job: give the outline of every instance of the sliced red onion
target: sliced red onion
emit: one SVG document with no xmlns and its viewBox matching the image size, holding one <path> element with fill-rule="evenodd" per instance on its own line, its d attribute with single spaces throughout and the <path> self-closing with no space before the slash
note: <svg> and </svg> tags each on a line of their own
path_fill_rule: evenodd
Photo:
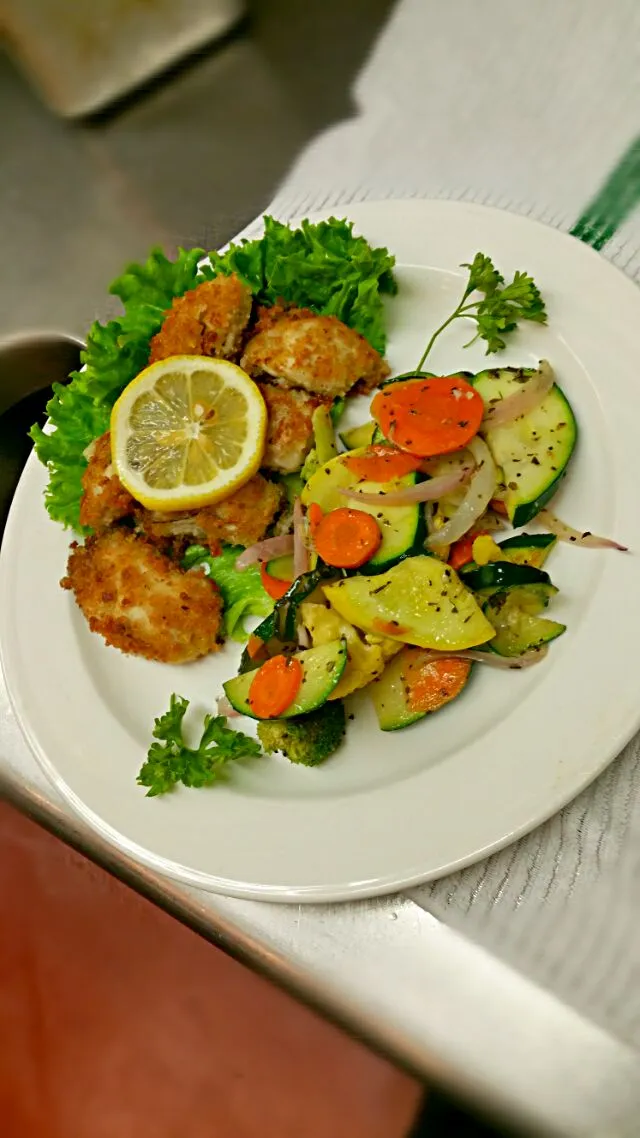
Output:
<svg viewBox="0 0 640 1138">
<path fill-rule="evenodd" d="M 422 460 L 420 468 L 421 473 L 427 474 L 431 477 L 436 476 L 442 462 L 442 455 Z"/>
<path fill-rule="evenodd" d="M 628 547 L 613 540 L 595 535 L 589 531 L 581 532 L 563 522 L 548 509 L 544 509 L 536 516 L 536 520 L 541 522 L 561 541 L 577 545 L 586 548 L 615 549 L 619 551 L 628 551 Z"/>
<path fill-rule="evenodd" d="M 421 473 L 426 474 L 430 477 L 440 476 L 444 464 L 446 469 L 452 469 L 451 463 L 453 463 L 453 469 L 457 469 L 459 465 L 470 465 L 475 468 L 475 463 L 466 446 L 458 450 L 445 455 L 439 455 L 423 460 L 419 468 Z"/>
<path fill-rule="evenodd" d="M 435 661 L 447 658 L 465 659 L 469 661 L 487 665 L 493 668 L 518 670 L 532 666 L 546 657 L 548 649 L 544 644 L 539 648 L 515 657 L 508 657 L 499 655 L 490 651 L 483 652 L 479 650 L 443 651 L 425 649 L 423 656 L 425 662 Z"/>
<path fill-rule="evenodd" d="M 488 446 L 481 437 L 477 436 L 467 445 L 476 463 L 476 469 L 470 480 L 467 491 L 459 507 L 445 525 L 427 539 L 426 545 L 436 550 L 440 547 L 452 544 L 467 533 L 485 512 L 496 488 L 497 480 L 497 471 Z"/>
<path fill-rule="evenodd" d="M 481 531 L 490 533 L 503 531 L 511 527 L 506 518 L 502 517 L 490 510 L 488 510 L 478 521 L 473 528 Z"/>
<path fill-rule="evenodd" d="M 546 360 L 541 360 L 537 371 L 523 382 L 518 391 L 500 400 L 490 402 L 483 419 L 483 426 L 491 428 L 508 424 L 536 408 L 542 401 L 551 389 L 555 381 L 554 371 Z"/>
<path fill-rule="evenodd" d="M 240 713 L 232 706 L 226 696 L 222 696 L 217 698 L 217 713 L 222 716 L 225 716 L 229 718 L 233 718 L 238 717 Z"/>
<path fill-rule="evenodd" d="M 236 570 L 242 570 L 259 561 L 266 561 L 272 558 L 292 553 L 294 549 L 294 537 L 290 534 L 266 539 L 247 548 L 240 554 L 235 563 Z"/>
<path fill-rule="evenodd" d="M 431 502 L 425 502 L 423 512 L 426 525 L 426 533 L 429 534 L 433 527 L 437 509 L 437 503 Z"/>
<path fill-rule="evenodd" d="M 293 551 L 294 563 L 293 570 L 295 579 L 308 570 L 309 566 L 309 554 L 305 538 L 305 520 L 300 499 L 296 498 L 293 510 Z"/>
<path fill-rule="evenodd" d="M 467 481 L 474 468 L 470 462 L 456 470 L 400 490 L 376 493 L 360 492 L 356 489 L 349 489 L 341 488 L 340 493 L 346 498 L 366 504 L 388 506 L 399 506 L 415 503 L 436 501 L 446 496 Z"/>
</svg>

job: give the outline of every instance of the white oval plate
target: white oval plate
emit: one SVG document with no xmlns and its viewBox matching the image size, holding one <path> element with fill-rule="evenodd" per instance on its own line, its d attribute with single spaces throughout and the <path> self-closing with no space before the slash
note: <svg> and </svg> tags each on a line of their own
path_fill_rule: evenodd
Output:
<svg viewBox="0 0 640 1138">
<path fill-rule="evenodd" d="M 468 693 L 437 715 L 398 734 L 382 734 L 364 697 L 354 700 L 347 744 L 320 769 L 297 768 L 278 756 L 238 768 L 227 785 L 147 799 L 135 779 L 148 747 L 154 717 L 164 711 L 173 690 L 188 697 L 196 714 L 211 708 L 222 681 L 236 671 L 237 647 L 181 669 L 124 656 L 90 633 L 70 594 L 60 589 L 70 536 L 48 519 L 42 503 L 46 474 L 32 456 L 21 479 L 5 534 L 0 562 L 0 646 L 10 697 L 24 733 L 42 766 L 69 803 L 105 838 L 160 872 L 198 886 L 242 897 L 297 902 L 332 901 L 383 893 L 443 875 L 504 846 L 548 818 L 600 773 L 640 725 L 638 646 L 640 635 L 640 577 L 636 555 L 562 547 L 553 554 L 551 572 L 561 591 L 552 613 L 570 626 L 543 663 L 528 671 L 500 673 L 476 668 Z M 499 362 L 530 365 L 543 356 L 551 361 L 577 413 L 581 431 L 579 450 L 556 508 L 572 525 L 618 537 L 640 551 L 640 444 L 640 297 L 631 282 L 578 241 L 516 216 L 468 204 L 411 201 L 354 204 L 348 215 L 371 242 L 388 246 L 397 255 L 400 293 L 388 306 L 389 361 L 396 372 L 414 366 L 431 331 L 456 304 L 466 272 L 457 267 L 482 249 L 506 274 L 522 268 L 533 274 L 548 303 L 549 327 L 532 326 L 514 336 Z M 442 336 L 428 366 L 445 372 L 486 367 L 481 347 L 463 350 L 470 326 L 454 327 Z"/>
</svg>

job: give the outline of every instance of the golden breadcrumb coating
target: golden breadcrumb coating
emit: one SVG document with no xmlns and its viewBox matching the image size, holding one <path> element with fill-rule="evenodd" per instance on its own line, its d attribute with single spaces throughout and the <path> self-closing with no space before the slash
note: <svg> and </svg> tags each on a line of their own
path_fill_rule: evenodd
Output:
<svg viewBox="0 0 640 1138">
<path fill-rule="evenodd" d="M 151 544 L 122 527 L 116 527 L 103 534 L 89 538 L 84 546 L 72 544 L 65 578 L 60 582 L 64 588 L 71 590 L 92 631 L 102 636 L 108 644 L 124 652 L 165 663 L 181 664 L 218 650 L 221 634 L 222 601 L 215 585 L 201 574 L 184 572 Z"/>
<path fill-rule="evenodd" d="M 283 386 L 298 388 L 330 398 L 342 396 L 358 384 L 359 390 L 370 391 L 389 375 L 388 365 L 379 354 L 360 334 L 349 328 L 335 317 L 309 315 L 300 310 L 292 310 L 273 322 L 266 312 L 261 311 L 258 327 L 263 329 L 247 341 L 240 365 L 253 377 L 269 376 L 273 382 Z"/>
<path fill-rule="evenodd" d="M 260 389 L 266 404 L 268 415 L 268 426 L 265 452 L 262 461 L 264 467 L 278 472 L 289 473 L 299 470 L 313 444 L 313 431 L 312 416 L 315 409 L 323 403 L 330 405 L 331 401 L 322 399 L 303 391 L 270 384 L 260 384 Z"/>
<path fill-rule="evenodd" d="M 307 319 L 316 315 L 312 310 L 305 308 L 299 308 L 282 300 L 273 305 L 257 305 L 255 321 L 250 332 L 252 337 L 266 331 L 285 316 L 289 319 Z"/>
<path fill-rule="evenodd" d="M 108 431 L 92 444 L 88 465 L 82 477 L 83 492 L 80 507 L 80 521 L 82 525 L 100 531 L 107 528 L 117 521 L 132 514 L 137 503 L 121 483 L 112 464 L 110 433 Z"/>
<path fill-rule="evenodd" d="M 204 282 L 173 301 L 160 330 L 152 339 L 149 364 L 177 355 L 192 355 L 213 356 L 227 359 L 236 356 L 240 349 L 242 337 L 251 313 L 252 293 L 235 275 L 227 276 L 221 274 L 212 280 Z"/>
<path fill-rule="evenodd" d="M 258 474 L 224 500 L 196 511 L 173 513 L 154 512 L 142 509 L 135 515 L 138 524 L 146 534 L 153 538 L 171 538 L 190 537 L 194 540 L 206 542 L 215 552 L 223 543 L 247 547 L 261 540 L 272 522 L 281 505 L 284 493 L 281 487 Z"/>
</svg>

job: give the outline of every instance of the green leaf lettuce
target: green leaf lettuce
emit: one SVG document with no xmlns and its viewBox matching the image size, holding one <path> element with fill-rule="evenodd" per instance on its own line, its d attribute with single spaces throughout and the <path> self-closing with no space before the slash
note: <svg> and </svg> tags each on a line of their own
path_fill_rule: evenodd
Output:
<svg viewBox="0 0 640 1138">
<path fill-rule="evenodd" d="M 78 532 L 83 532 L 79 519 L 82 476 L 87 464 L 84 453 L 91 442 L 108 429 L 112 407 L 123 390 L 148 363 L 151 338 L 159 329 L 173 298 L 196 286 L 200 278 L 197 265 L 204 252 L 199 249 L 181 250 L 173 263 L 157 248 L 143 265 L 132 264 L 112 285 L 110 291 L 123 301 L 124 315 L 103 325 L 95 321 L 89 333 L 86 347 L 81 357 L 85 369 L 73 373 L 67 385 L 55 384 L 46 409 L 51 427 L 45 432 L 36 424 L 30 431 L 38 458 L 49 467 L 50 479 L 45 495 L 46 507 L 51 517 Z"/>
<path fill-rule="evenodd" d="M 224 608 L 224 628 L 226 636 L 241 642 L 247 639 L 248 633 L 244 625 L 245 619 L 250 616 L 265 617 L 272 612 L 274 604 L 263 588 L 259 568 L 253 565 L 244 570 L 239 571 L 235 569 L 235 561 L 242 551 L 241 547 L 226 546 L 220 555 L 212 555 L 205 546 L 193 545 L 186 550 L 182 565 L 186 569 L 201 565 L 206 574 L 216 583 L 222 596 Z"/>
<path fill-rule="evenodd" d="M 93 323 L 82 358 L 83 370 L 73 373 L 68 385 L 56 384 L 47 411 L 50 423 L 45 432 L 37 424 L 30 430 L 37 455 L 49 468 L 49 483 L 44 497 L 51 518 L 81 533 L 80 516 L 81 482 L 86 463 L 85 452 L 90 443 L 108 429 L 112 407 L 123 390 L 148 364 L 151 338 L 158 332 L 172 300 L 220 272 L 235 273 L 250 286 L 259 302 L 269 304 L 282 299 L 322 314 L 333 314 L 361 333 L 382 353 L 385 346 L 382 294 L 395 294 L 394 259 L 386 249 L 373 249 L 364 238 L 353 235 L 351 223 L 334 219 L 313 224 L 305 220 L 297 230 L 266 216 L 264 237 L 231 245 L 224 254 L 210 253 L 211 265 L 197 265 L 204 255 L 203 249 L 180 250 L 174 262 L 156 248 L 143 265 L 131 264 L 109 289 L 122 300 L 124 315 L 105 324 Z"/>
<path fill-rule="evenodd" d="M 354 236 L 352 223 L 334 218 L 314 224 L 306 220 L 295 230 L 267 215 L 264 220 L 264 235 L 256 240 L 232 244 L 225 253 L 210 255 L 214 271 L 235 272 L 249 285 L 260 303 L 272 304 L 281 299 L 326 315 L 334 315 L 366 337 L 377 350 L 384 353 L 386 343 L 382 294 L 395 295 L 397 287 L 393 274 L 394 258 L 385 248 L 372 248 L 363 237 Z"/>
</svg>

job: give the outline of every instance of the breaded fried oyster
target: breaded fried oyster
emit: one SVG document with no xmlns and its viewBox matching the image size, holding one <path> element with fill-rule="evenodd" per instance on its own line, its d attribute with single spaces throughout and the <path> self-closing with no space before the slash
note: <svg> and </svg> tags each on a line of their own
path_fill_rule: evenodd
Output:
<svg viewBox="0 0 640 1138">
<path fill-rule="evenodd" d="M 60 582 L 64 588 L 71 590 L 92 631 L 101 634 L 108 644 L 124 652 L 165 663 L 185 663 L 218 650 L 221 633 L 222 601 L 214 583 L 198 573 L 186 573 L 150 543 L 122 527 L 116 527 L 100 535 L 89 538 L 84 546 L 72 545 L 67 567 L 67 576 Z"/>
</svg>

